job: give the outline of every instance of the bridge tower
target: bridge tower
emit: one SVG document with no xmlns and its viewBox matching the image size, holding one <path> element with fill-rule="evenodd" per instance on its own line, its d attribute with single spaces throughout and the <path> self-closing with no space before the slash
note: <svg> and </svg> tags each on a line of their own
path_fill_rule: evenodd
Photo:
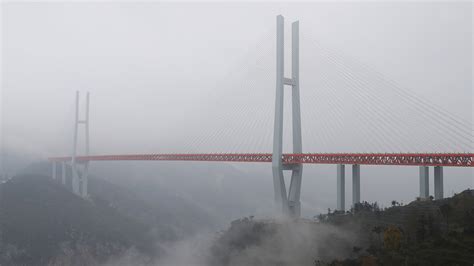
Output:
<svg viewBox="0 0 474 266">
<path fill-rule="evenodd" d="M 77 162 L 78 129 L 79 125 L 84 125 L 85 135 L 85 156 L 89 156 L 89 91 L 86 95 L 86 99 L 85 112 L 84 119 L 79 119 L 79 92 L 76 90 L 75 109 L 74 129 L 73 138 L 73 145 L 71 159 L 72 181 L 72 189 L 75 194 L 80 196 L 84 198 L 88 198 L 88 179 L 89 161 Z M 63 175 L 62 179 L 64 183 L 64 175 L 65 171 L 63 165 L 62 170 Z"/>
<path fill-rule="evenodd" d="M 302 164 L 283 165 L 282 157 L 283 135 L 283 121 L 284 89 L 285 85 L 291 86 L 292 92 L 292 111 L 293 153 L 298 154 L 302 154 L 301 114 L 300 114 L 299 75 L 299 21 L 292 22 L 292 78 L 284 78 L 284 17 L 280 14 L 277 19 L 276 72 L 276 89 L 275 112 L 272 162 L 273 181 L 274 185 L 275 203 L 278 211 L 285 217 L 291 217 L 295 218 L 300 217 L 300 195 L 303 169 Z M 292 172 L 288 196 L 287 194 L 283 170 L 290 170 Z"/>
</svg>

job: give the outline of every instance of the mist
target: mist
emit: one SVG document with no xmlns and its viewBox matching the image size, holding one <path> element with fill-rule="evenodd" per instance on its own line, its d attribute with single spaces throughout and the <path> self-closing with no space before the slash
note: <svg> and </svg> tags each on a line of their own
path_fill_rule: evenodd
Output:
<svg viewBox="0 0 474 266">
<path fill-rule="evenodd" d="M 304 153 L 474 153 L 474 114 L 472 33 L 474 8 L 472 2 L 282 2 L 140 2 L 7 2 L 1 2 L 1 90 L 0 94 L 1 174 L 8 177 L 26 173 L 50 175 L 45 163 L 50 156 L 71 156 L 74 124 L 74 98 L 77 90 L 80 94 L 80 111 L 84 110 L 86 92 L 91 93 L 90 122 L 91 154 L 234 153 L 271 153 L 274 123 L 276 46 L 275 17 L 280 14 L 285 15 L 285 76 L 291 76 L 291 22 L 298 20 L 300 24 L 301 117 Z M 138 217 L 141 223 L 151 223 L 149 235 L 159 236 L 152 248 L 162 255 L 159 259 L 144 256 L 133 247 L 120 256 L 107 260 L 104 265 L 150 264 L 163 265 L 207 265 L 218 230 L 226 230 L 232 221 L 251 216 L 257 220 L 271 220 L 275 215 L 271 164 L 258 163 L 188 162 L 90 162 L 90 173 L 99 187 L 92 192 L 113 207 Z M 347 248 L 367 244 L 351 231 L 324 224 L 304 224 L 294 227 L 279 226 L 273 235 L 263 236 L 259 244 L 229 256 L 228 265 L 257 265 L 274 260 L 289 265 L 311 265 L 317 259 L 331 260 L 354 256 Z M 419 193 L 419 168 L 415 166 L 363 166 L 361 170 L 361 199 L 388 208 L 393 200 L 406 204 L 416 199 Z M 301 217 L 312 220 L 317 215 L 336 209 L 336 165 L 304 164 L 301 198 Z M 444 167 L 444 196 L 450 197 L 468 188 L 474 188 L 474 171 L 469 167 Z M 291 94 L 285 91 L 283 153 L 292 152 Z M 157 212 L 152 214 L 133 210 L 135 202 L 144 202 Z M 334 236 L 343 243 L 332 251 L 321 249 Z M 460 135 L 437 111 L 464 126 Z M 352 206 L 352 186 L 346 182 L 345 205 Z M 79 155 L 84 153 L 82 132 L 79 133 Z M 434 182 L 430 181 L 430 193 L 434 191 Z"/>
</svg>

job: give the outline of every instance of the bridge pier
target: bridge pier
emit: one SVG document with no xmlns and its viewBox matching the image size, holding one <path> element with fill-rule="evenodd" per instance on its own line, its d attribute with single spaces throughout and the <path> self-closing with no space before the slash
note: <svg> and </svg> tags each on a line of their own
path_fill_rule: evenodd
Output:
<svg viewBox="0 0 474 266">
<path fill-rule="evenodd" d="M 72 171 L 72 182 L 71 184 L 73 193 L 77 195 L 80 195 L 79 188 L 80 183 L 79 182 L 79 178 L 77 172 L 75 170 L 71 169 Z"/>
<path fill-rule="evenodd" d="M 337 211 L 345 211 L 345 165 L 341 164 L 337 165 Z"/>
<path fill-rule="evenodd" d="M 442 199 L 444 198 L 444 188 L 443 171 L 443 167 L 441 166 L 435 166 L 434 169 L 434 196 L 435 200 Z"/>
<path fill-rule="evenodd" d="M 354 208 L 355 204 L 360 203 L 360 165 L 354 164 L 356 165 L 352 165 L 352 196 L 353 206 Z"/>
<path fill-rule="evenodd" d="M 275 198 L 275 204 L 278 210 L 283 217 L 300 218 L 300 194 L 302 178 L 302 164 L 290 165 L 283 165 L 283 147 L 283 125 L 284 87 L 286 85 L 291 86 L 292 92 L 292 119 L 293 153 L 298 154 L 302 154 L 302 142 L 299 89 L 299 24 L 297 21 L 292 23 L 292 78 L 284 78 L 284 19 L 282 15 L 277 16 L 276 53 L 276 86 L 275 109 L 274 132 L 273 141 L 272 168 Z M 285 170 L 291 170 L 292 172 L 289 193 L 287 196 L 283 172 Z"/>
<path fill-rule="evenodd" d="M 301 191 L 302 171 L 303 169 L 301 164 L 297 164 L 299 165 L 294 165 L 292 168 L 292 173 L 288 195 L 288 203 L 289 213 L 290 217 L 300 217 L 301 213 L 300 193 Z"/>
<path fill-rule="evenodd" d="M 52 165 L 52 178 L 54 181 L 57 177 L 57 166 L 55 161 L 53 161 L 51 167 Z"/>
<path fill-rule="evenodd" d="M 61 181 L 62 185 L 66 185 L 66 162 L 61 162 L 61 178 L 62 176 Z"/>
<path fill-rule="evenodd" d="M 81 193 L 81 197 L 86 198 L 88 197 L 88 163 L 87 161 L 85 167 L 84 165 L 84 170 L 81 177 L 81 186 L 82 184 Z"/>
<path fill-rule="evenodd" d="M 83 162 L 83 172 L 80 174 L 76 158 L 77 156 L 78 128 L 79 124 L 84 124 L 85 128 L 85 156 L 89 156 L 89 93 L 87 92 L 86 96 L 85 117 L 83 120 L 79 120 L 79 93 L 77 90 L 76 94 L 75 105 L 76 103 L 75 110 L 74 130 L 73 141 L 73 146 L 71 160 L 72 182 L 72 189 L 75 194 L 84 198 L 88 197 L 87 191 L 88 181 L 88 172 L 89 162 L 87 161 Z"/>
<path fill-rule="evenodd" d="M 420 166 L 419 169 L 419 198 L 424 199 L 428 198 L 429 196 L 429 167 L 427 166 Z"/>
</svg>

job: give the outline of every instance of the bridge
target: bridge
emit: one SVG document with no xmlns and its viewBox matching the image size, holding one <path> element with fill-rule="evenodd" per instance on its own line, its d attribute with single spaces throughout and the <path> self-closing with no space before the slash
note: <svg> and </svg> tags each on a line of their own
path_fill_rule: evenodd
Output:
<svg viewBox="0 0 474 266">
<path fill-rule="evenodd" d="M 276 91 L 273 136 L 273 153 L 212 153 L 134 154 L 89 155 L 89 93 L 87 93 L 84 119 L 79 119 L 79 92 L 76 93 L 73 146 L 72 155 L 68 156 L 48 158 L 52 163 L 52 175 L 53 179 L 58 179 L 58 168 L 60 164 L 62 184 L 66 184 L 66 166 L 70 164 L 72 171 L 72 191 L 78 195 L 87 198 L 88 192 L 89 161 L 197 161 L 220 162 L 271 163 L 272 167 L 275 202 L 277 208 L 284 217 L 300 217 L 300 196 L 303 164 L 332 164 L 337 165 L 337 210 L 345 211 L 345 165 L 352 165 L 352 184 L 353 204 L 360 203 L 360 165 L 378 165 L 419 166 L 419 198 L 429 198 L 429 167 L 434 167 L 434 199 L 440 199 L 444 197 L 443 186 L 443 167 L 474 167 L 474 153 L 458 153 L 454 152 L 432 153 L 303 153 L 302 144 L 300 98 L 299 57 L 299 25 L 297 21 L 292 23 L 291 49 L 292 53 L 291 74 L 290 78 L 284 76 L 284 19 L 281 15 L 277 17 Z M 287 88 L 291 90 L 292 132 L 292 140 L 293 149 L 292 153 L 283 153 L 283 120 L 284 92 Z M 85 155 L 79 156 L 77 150 L 79 126 L 84 126 L 85 132 Z M 291 179 L 288 190 L 284 178 L 284 171 L 291 171 Z M 466 142 L 472 144 L 472 138 Z"/>
</svg>

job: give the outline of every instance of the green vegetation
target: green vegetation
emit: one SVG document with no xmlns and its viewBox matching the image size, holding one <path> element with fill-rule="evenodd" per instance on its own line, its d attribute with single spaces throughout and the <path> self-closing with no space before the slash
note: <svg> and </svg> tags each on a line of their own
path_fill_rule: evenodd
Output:
<svg viewBox="0 0 474 266">
<path fill-rule="evenodd" d="M 390 208 L 383 210 L 376 208 L 366 208 L 368 203 L 363 203 L 344 215 L 330 214 L 323 218 L 326 223 L 337 224 L 343 227 L 356 223 L 366 230 L 361 230 L 360 237 L 368 239 L 369 246 L 367 250 L 367 254 L 375 257 L 380 265 L 472 265 L 474 261 L 474 190 L 467 190 L 453 197 L 440 200 L 417 200 L 405 206 L 399 206 L 395 204 Z M 384 237 L 382 241 L 378 238 L 382 233 Z M 370 239 L 372 233 L 378 236 Z"/>
<path fill-rule="evenodd" d="M 474 261 L 474 190 L 467 190 L 453 197 L 440 200 L 418 200 L 404 206 L 393 200 L 391 208 L 381 209 L 376 202 L 372 204 L 365 202 L 358 204 L 348 212 L 330 212 L 318 216 L 313 220 L 300 220 L 282 223 L 245 218 L 233 222 L 229 230 L 222 232 L 216 240 L 212 250 L 211 261 L 213 265 L 237 265 L 243 261 L 247 265 L 415 265 L 472 265 Z"/>
</svg>

